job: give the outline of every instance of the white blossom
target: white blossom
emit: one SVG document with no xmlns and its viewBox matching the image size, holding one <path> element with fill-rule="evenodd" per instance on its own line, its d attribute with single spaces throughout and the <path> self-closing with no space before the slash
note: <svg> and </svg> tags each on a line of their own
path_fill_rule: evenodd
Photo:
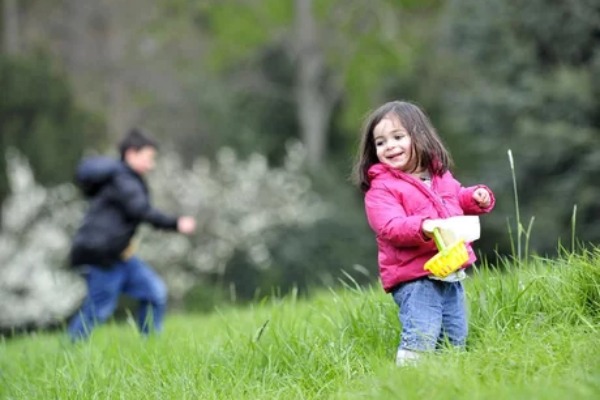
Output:
<svg viewBox="0 0 600 400">
<path fill-rule="evenodd" d="M 219 150 L 214 162 L 204 158 L 197 158 L 189 168 L 184 168 L 179 156 L 173 153 L 162 154 L 156 169 L 148 178 L 155 206 L 166 212 L 196 216 L 198 224 L 197 233 L 190 237 L 152 229 L 145 225 L 139 230 L 136 239 L 140 256 L 163 276 L 173 298 L 179 299 L 207 273 L 223 274 L 228 263 L 237 251 L 245 252 L 251 265 L 261 270 L 271 266 L 269 244 L 275 229 L 280 227 L 307 226 L 328 215 L 328 207 L 311 188 L 311 181 L 303 172 L 305 150 L 300 143 L 290 143 L 287 148 L 287 157 L 282 167 L 272 169 L 263 155 L 254 154 L 242 161 L 233 150 L 226 148 Z M 75 230 L 81 221 L 86 205 L 74 185 L 67 183 L 51 188 L 45 188 L 35 182 L 31 169 L 25 159 L 13 150 L 7 153 L 7 169 L 12 193 L 1 208 L 3 225 L 0 234 L 0 327 L 29 325 L 42 326 L 60 321 L 76 309 L 85 293 L 85 284 L 74 271 L 66 267 L 70 241 Z"/>
<path fill-rule="evenodd" d="M 63 268 L 70 239 L 70 232 L 81 212 L 82 205 L 73 186 L 66 184 L 48 190 L 35 182 L 31 169 L 25 159 L 14 150 L 7 153 L 7 169 L 11 191 L 11 196 L 3 203 L 2 214 L 3 225 L 0 234 L 0 327 L 43 326 L 60 321 L 73 310 L 84 294 L 84 286 L 80 280 L 70 272 Z"/>
<path fill-rule="evenodd" d="M 224 148 L 217 153 L 215 164 L 203 158 L 197 159 L 189 170 L 183 170 L 179 157 L 173 153 L 161 156 L 158 168 L 149 179 L 152 185 L 155 202 L 161 209 L 176 210 L 180 213 L 195 216 L 198 221 L 198 232 L 189 240 L 182 240 L 180 236 L 166 234 L 148 229 L 143 229 L 141 255 L 159 269 L 168 282 L 177 265 L 186 265 L 189 282 L 197 281 L 204 273 L 224 273 L 226 264 L 237 251 L 246 252 L 250 263 L 258 269 L 268 268 L 272 262 L 268 247 L 272 231 L 277 227 L 308 226 L 327 215 L 328 207 L 311 188 L 311 181 L 302 171 L 306 152 L 301 144 L 293 143 L 287 146 L 288 153 L 283 166 L 279 168 L 269 168 L 266 158 L 260 154 L 253 154 L 245 160 L 240 160 L 232 149 Z M 172 297 L 180 298 L 186 291 L 174 291 L 174 285 L 169 284 Z M 181 270 L 177 270 L 177 276 L 181 277 Z"/>
</svg>

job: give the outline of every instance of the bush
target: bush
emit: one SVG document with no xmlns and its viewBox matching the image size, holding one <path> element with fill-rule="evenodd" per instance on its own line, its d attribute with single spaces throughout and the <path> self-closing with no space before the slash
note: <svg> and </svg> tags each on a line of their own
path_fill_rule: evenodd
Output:
<svg viewBox="0 0 600 400">
<path fill-rule="evenodd" d="M 15 147 L 25 154 L 38 181 L 45 185 L 61 183 L 71 179 L 74 167 L 87 146 L 93 146 L 101 142 L 105 129 L 100 119 L 77 106 L 66 77 L 57 69 L 49 56 L 42 54 L 37 54 L 32 56 L 20 58 L 11 58 L 0 55 L 0 85 L 3 93 L 0 97 L 0 160 L 0 203 L 8 194 L 8 184 L 3 157 L 5 150 L 10 147 Z"/>
</svg>

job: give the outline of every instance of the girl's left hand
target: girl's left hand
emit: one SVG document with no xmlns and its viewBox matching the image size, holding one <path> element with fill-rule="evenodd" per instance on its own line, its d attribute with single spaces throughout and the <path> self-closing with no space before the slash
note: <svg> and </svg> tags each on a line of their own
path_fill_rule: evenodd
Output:
<svg viewBox="0 0 600 400">
<path fill-rule="evenodd" d="M 476 203 L 482 208 L 486 208 L 490 205 L 491 201 L 491 197 L 489 193 L 486 189 L 482 188 L 477 188 L 473 193 L 473 198 Z"/>
</svg>

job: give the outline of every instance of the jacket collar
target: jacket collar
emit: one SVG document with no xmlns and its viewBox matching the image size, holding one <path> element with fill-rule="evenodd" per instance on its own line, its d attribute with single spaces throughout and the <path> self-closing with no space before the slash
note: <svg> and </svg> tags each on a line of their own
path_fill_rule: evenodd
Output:
<svg viewBox="0 0 600 400">
<path fill-rule="evenodd" d="M 378 163 L 371 166 L 368 171 L 368 177 L 370 182 L 378 176 L 380 175 L 389 174 L 397 178 L 409 181 L 418 181 L 418 179 L 409 174 L 397 169 L 385 164 Z"/>
</svg>

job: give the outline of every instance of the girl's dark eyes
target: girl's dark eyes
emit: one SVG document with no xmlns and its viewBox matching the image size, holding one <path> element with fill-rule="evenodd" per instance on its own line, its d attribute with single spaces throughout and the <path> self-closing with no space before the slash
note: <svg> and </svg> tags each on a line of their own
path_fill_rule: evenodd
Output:
<svg viewBox="0 0 600 400">
<path fill-rule="evenodd" d="M 397 135 L 395 135 L 392 137 L 396 140 L 401 140 L 407 135 L 401 134 Z M 384 141 L 375 141 L 375 146 L 380 146 L 384 144 Z"/>
<path fill-rule="evenodd" d="M 406 136 L 407 135 L 400 133 L 402 134 L 396 135 L 394 135 L 394 140 L 401 140 L 405 138 Z M 385 142 L 385 140 L 376 140 L 375 142 L 375 146 L 380 147 L 378 146 L 383 146 L 383 145 Z"/>
</svg>

